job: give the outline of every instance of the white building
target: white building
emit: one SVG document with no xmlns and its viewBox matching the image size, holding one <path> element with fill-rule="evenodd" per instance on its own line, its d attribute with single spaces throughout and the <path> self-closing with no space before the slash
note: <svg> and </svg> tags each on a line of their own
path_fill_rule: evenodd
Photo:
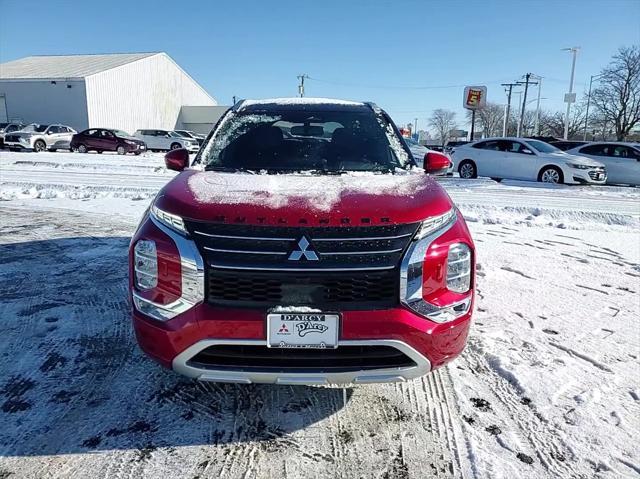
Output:
<svg viewBox="0 0 640 479">
<path fill-rule="evenodd" d="M 118 128 L 131 133 L 137 129 L 147 128 L 168 129 L 182 128 L 183 124 L 179 121 L 183 107 L 208 107 L 211 112 L 218 103 L 165 53 L 149 53 L 46 56 L 33 56 L 0 64 L 0 121 L 21 121 L 25 123 L 59 123 L 68 125 L 80 131 L 90 127 Z M 199 122 L 204 123 L 206 119 L 200 115 Z"/>
</svg>

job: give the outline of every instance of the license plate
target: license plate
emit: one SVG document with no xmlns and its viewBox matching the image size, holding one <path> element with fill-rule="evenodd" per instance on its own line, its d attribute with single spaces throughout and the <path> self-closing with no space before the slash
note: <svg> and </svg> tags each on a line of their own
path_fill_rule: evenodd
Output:
<svg viewBox="0 0 640 479">
<path fill-rule="evenodd" d="M 271 348 L 336 348 L 338 343 L 340 316 L 334 313 L 319 313 L 289 312 L 285 313 L 272 313 L 267 315 L 267 346 Z"/>
</svg>

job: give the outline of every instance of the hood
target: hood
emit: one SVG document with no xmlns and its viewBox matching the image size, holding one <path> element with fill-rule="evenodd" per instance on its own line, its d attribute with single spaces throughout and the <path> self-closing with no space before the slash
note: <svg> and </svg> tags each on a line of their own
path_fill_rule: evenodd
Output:
<svg viewBox="0 0 640 479">
<path fill-rule="evenodd" d="M 583 156 L 571 154 L 564 152 L 555 152 L 547 154 L 547 155 L 555 159 L 562 160 L 586 166 L 593 167 L 604 167 L 605 165 L 599 162 Z"/>
<path fill-rule="evenodd" d="M 143 141 L 139 138 L 132 136 L 123 136 L 125 135 L 119 136 L 117 134 L 117 138 L 123 139 L 125 140 L 134 141 L 138 143 L 143 143 Z"/>
<path fill-rule="evenodd" d="M 417 222 L 446 212 L 452 208 L 452 202 L 439 184 L 420 169 L 394 174 L 355 173 L 322 176 L 303 174 L 258 175 L 187 170 L 178 175 L 160 191 L 155 203 L 160 209 L 194 220 L 261 225 L 313 225 L 334 226 L 377 225 Z"/>
</svg>

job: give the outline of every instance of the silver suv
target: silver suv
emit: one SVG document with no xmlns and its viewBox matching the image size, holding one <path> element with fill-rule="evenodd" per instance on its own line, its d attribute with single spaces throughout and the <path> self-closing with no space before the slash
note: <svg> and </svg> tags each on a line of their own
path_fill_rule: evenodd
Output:
<svg viewBox="0 0 640 479">
<path fill-rule="evenodd" d="M 10 149 L 32 150 L 36 152 L 48 151 L 55 151 L 58 149 L 70 149 L 70 144 L 72 137 L 76 132 L 74 129 L 65 125 L 56 124 L 52 125 L 31 124 L 18 131 L 5 135 L 4 143 Z"/>
<path fill-rule="evenodd" d="M 4 148 L 4 139 L 6 134 L 21 130 L 25 126 L 21 123 L 17 123 L 0 123 L 0 148 Z"/>
</svg>

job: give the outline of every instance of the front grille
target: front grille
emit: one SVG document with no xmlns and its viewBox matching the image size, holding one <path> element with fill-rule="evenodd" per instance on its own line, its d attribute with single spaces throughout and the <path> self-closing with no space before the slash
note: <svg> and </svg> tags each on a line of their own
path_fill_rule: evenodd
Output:
<svg viewBox="0 0 640 479">
<path fill-rule="evenodd" d="M 591 179 L 596 180 L 604 178 L 605 174 L 605 170 L 601 168 L 597 168 L 597 169 L 588 171 L 588 175 L 589 175 Z"/>
<path fill-rule="evenodd" d="M 20 136 L 16 135 L 6 135 L 5 137 L 5 141 L 8 142 L 17 142 L 20 140 Z"/>
<path fill-rule="evenodd" d="M 307 273 L 239 271 L 217 270 L 209 267 L 208 274 L 208 299 L 211 304 L 234 307 L 247 307 L 263 309 L 280 305 L 295 306 L 307 306 L 312 305 L 330 310 L 381 309 L 395 307 L 398 302 L 399 275 L 396 269 L 380 271 L 354 271 L 346 273 Z"/>
<path fill-rule="evenodd" d="M 221 269 L 280 270 L 285 269 L 303 271 L 357 269 L 379 270 L 394 268 L 398 263 L 404 251 L 418 227 L 418 223 L 383 226 L 357 227 L 283 227 L 232 225 L 186 221 L 186 227 L 194 238 L 204 258 L 210 266 Z M 309 242 L 307 250 L 317 255 L 318 261 L 311 261 L 304 257 L 297 261 L 289 261 L 291 253 L 300 249 L 298 245 L 303 237 Z"/>
<path fill-rule="evenodd" d="M 334 349 L 313 349 L 269 348 L 265 346 L 249 345 L 217 345 L 206 348 L 188 361 L 189 366 L 203 369 L 266 372 L 300 373 L 307 372 L 316 373 L 343 372 L 416 366 L 415 362 L 398 349 L 388 346 L 350 346 L 344 345 Z"/>
<path fill-rule="evenodd" d="M 233 225 L 185 221 L 186 227 L 194 239 L 206 263 L 208 301 L 213 304 L 234 307 L 268 308 L 279 305 L 296 306 L 312 306 L 340 310 L 373 308 L 380 309 L 398 305 L 399 262 L 419 225 L 413 224 L 361 227 L 285 227 Z M 295 251 L 299 260 L 290 260 Z"/>
</svg>

